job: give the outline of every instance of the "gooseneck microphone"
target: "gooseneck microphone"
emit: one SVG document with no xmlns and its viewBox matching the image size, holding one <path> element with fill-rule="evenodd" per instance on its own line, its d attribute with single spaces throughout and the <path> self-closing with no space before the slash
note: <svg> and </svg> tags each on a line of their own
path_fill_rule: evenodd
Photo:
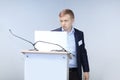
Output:
<svg viewBox="0 0 120 80">
<path fill-rule="evenodd" d="M 31 44 L 32 44 L 33 48 L 34 47 L 33 51 L 34 50 L 38 51 L 38 49 L 36 49 L 35 46 L 35 44 L 28 40 L 16 35 L 16 34 L 13 33 L 11 29 L 9 29 L 9 31 L 13 36 L 25 41 Z"/>
<path fill-rule="evenodd" d="M 21 37 L 16 35 L 16 34 L 13 33 L 11 29 L 9 29 L 9 31 L 13 36 L 25 41 L 31 44 L 33 44 L 31 45 L 35 48 L 33 50 L 39 51 L 38 50 L 35 46 L 38 42 L 40 42 L 50 44 L 59 46 L 62 50 L 52 50 L 55 51 L 61 51 L 66 52 L 68 51 L 64 49 L 61 45 L 49 42 L 43 41 L 37 41 L 34 43 L 33 43 L 30 41 Z"/>
</svg>

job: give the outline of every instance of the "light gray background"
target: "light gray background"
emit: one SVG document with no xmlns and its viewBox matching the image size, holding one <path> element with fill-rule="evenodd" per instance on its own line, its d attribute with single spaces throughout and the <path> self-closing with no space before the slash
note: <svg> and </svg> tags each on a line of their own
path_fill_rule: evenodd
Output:
<svg viewBox="0 0 120 80">
<path fill-rule="evenodd" d="M 90 73 L 90 80 L 119 80 L 120 70 L 120 39 L 120 35 L 119 37 L 120 31 L 120 0 L 0 0 L 0 53 L 0 80 L 23 80 L 24 78 L 24 55 L 20 52 L 23 50 L 29 49 L 33 48 L 32 45 L 14 37 L 10 34 L 8 30 L 12 29 L 14 33 L 27 39 L 33 42 L 34 42 L 34 31 L 37 30 L 50 30 L 55 28 L 60 27 L 59 22 L 58 15 L 59 11 L 60 11 L 65 8 L 69 8 L 73 10 L 75 14 L 76 18 L 76 22 L 74 24 L 75 27 L 83 31 L 84 31 L 85 40 L 86 46 L 88 53 L 89 60 L 91 72 Z"/>
</svg>

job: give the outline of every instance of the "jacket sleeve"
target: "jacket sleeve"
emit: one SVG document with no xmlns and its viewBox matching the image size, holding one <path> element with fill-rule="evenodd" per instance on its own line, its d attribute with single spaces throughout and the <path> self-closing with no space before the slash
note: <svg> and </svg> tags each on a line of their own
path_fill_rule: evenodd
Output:
<svg viewBox="0 0 120 80">
<path fill-rule="evenodd" d="M 81 62 L 83 69 L 84 72 L 89 72 L 89 64 L 88 60 L 87 51 L 85 47 L 84 39 L 84 35 L 82 31 L 82 37 L 81 35 L 82 39 L 81 52 Z"/>
</svg>

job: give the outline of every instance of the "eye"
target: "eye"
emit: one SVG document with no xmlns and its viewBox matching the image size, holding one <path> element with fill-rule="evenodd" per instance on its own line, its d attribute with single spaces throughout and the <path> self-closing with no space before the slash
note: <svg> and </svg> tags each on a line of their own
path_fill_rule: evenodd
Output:
<svg viewBox="0 0 120 80">
<path fill-rule="evenodd" d="M 68 22 L 68 20 L 65 20 L 65 22 Z"/>
<path fill-rule="evenodd" d="M 60 22 L 63 22 L 63 20 L 60 20 Z"/>
</svg>

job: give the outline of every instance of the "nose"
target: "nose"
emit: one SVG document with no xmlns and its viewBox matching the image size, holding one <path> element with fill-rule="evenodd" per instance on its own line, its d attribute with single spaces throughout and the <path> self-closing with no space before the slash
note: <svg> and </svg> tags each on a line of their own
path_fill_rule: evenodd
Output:
<svg viewBox="0 0 120 80">
<path fill-rule="evenodd" d="M 65 22 L 62 22 L 62 26 L 65 26 Z"/>
</svg>

